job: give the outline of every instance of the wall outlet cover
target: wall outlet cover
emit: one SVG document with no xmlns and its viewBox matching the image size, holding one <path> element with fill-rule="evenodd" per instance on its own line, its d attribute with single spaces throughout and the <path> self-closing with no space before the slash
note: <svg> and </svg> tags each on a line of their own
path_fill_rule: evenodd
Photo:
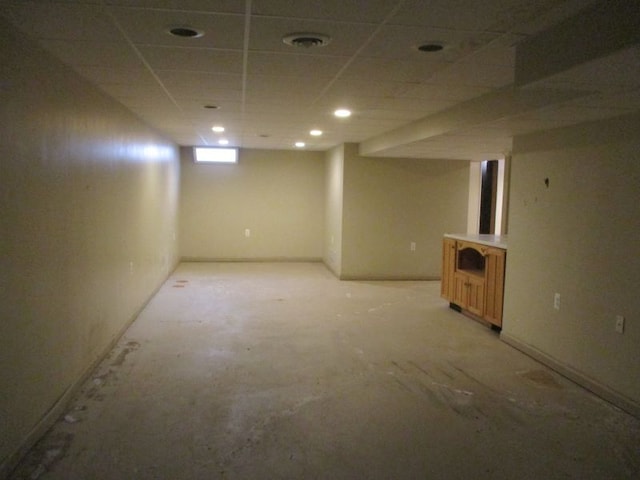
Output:
<svg viewBox="0 0 640 480">
<path fill-rule="evenodd" d="M 560 295 L 559 293 L 555 293 L 554 296 L 553 306 L 555 310 L 560 310 Z"/>
</svg>

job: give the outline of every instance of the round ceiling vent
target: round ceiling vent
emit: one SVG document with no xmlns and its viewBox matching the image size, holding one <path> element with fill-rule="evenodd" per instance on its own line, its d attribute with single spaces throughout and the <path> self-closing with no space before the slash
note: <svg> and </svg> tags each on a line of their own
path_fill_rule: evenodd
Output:
<svg viewBox="0 0 640 480">
<path fill-rule="evenodd" d="M 294 33 L 284 36 L 282 40 L 285 44 L 297 47 L 308 48 L 320 47 L 328 45 L 332 39 L 328 36 L 323 34 L 313 33 Z"/>
<path fill-rule="evenodd" d="M 422 52 L 425 52 L 430 53 L 442 51 L 445 47 L 441 42 L 428 42 L 418 46 L 417 49 Z"/>
<path fill-rule="evenodd" d="M 174 26 L 176 27 L 171 27 L 166 31 L 171 35 L 184 38 L 198 38 L 203 36 L 204 32 L 200 30 L 195 29 L 191 27 L 183 26 Z"/>
</svg>

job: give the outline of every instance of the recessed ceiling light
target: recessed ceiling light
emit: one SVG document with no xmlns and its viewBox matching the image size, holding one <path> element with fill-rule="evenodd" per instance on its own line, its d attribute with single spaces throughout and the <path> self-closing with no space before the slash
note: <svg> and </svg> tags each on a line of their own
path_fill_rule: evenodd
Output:
<svg viewBox="0 0 640 480">
<path fill-rule="evenodd" d="M 297 47 L 307 48 L 320 47 L 328 45 L 332 39 L 327 35 L 316 33 L 293 33 L 283 37 L 282 39 L 285 44 Z"/>
<path fill-rule="evenodd" d="M 230 142 L 226 139 L 221 139 L 217 142 L 221 145 L 228 145 L 229 143 Z"/>
<path fill-rule="evenodd" d="M 298 148 L 302 148 L 306 146 L 305 142 L 304 142 L 299 141 L 295 143 L 295 146 Z"/>
<path fill-rule="evenodd" d="M 183 26 L 176 26 L 168 29 L 168 33 L 174 36 L 185 38 L 198 38 L 203 36 L 204 32 L 200 30 L 195 29 L 191 27 Z"/>
<path fill-rule="evenodd" d="M 334 111 L 334 115 L 337 117 L 344 118 L 351 116 L 351 111 L 347 109 L 338 109 Z"/>
<path fill-rule="evenodd" d="M 317 129 L 313 129 L 308 133 L 313 136 L 321 136 L 323 134 L 322 130 Z"/>
<path fill-rule="evenodd" d="M 444 45 L 440 42 L 428 42 L 417 47 L 419 51 L 424 52 L 431 53 L 440 51 L 444 49 Z"/>
<path fill-rule="evenodd" d="M 212 129 L 213 132 L 217 133 L 221 133 L 225 131 L 225 128 L 222 126 L 213 126 Z"/>
</svg>

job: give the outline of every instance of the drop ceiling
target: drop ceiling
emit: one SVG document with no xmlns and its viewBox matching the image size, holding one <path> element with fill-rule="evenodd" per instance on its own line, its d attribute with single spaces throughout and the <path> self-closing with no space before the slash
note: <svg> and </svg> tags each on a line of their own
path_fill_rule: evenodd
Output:
<svg viewBox="0 0 640 480">
<path fill-rule="evenodd" d="M 367 147 L 367 155 L 478 160 L 501 157 L 510 151 L 513 135 L 625 114 L 640 109 L 640 54 L 637 47 L 538 81 L 526 88 L 572 92 L 566 95 L 553 95 L 526 108 L 490 109 L 510 97 L 515 83 L 517 45 L 593 5 L 594 0 L 370 0 L 360 2 L 340 0 L 306 1 L 278 0 L 164 0 L 4 1 L 0 1 L 0 15 L 144 120 L 180 145 L 216 145 L 221 136 L 211 131 L 213 124 L 224 124 L 230 145 L 246 148 L 291 149 L 296 141 L 305 141 L 309 150 L 325 150 L 342 143 L 355 142 Z M 316 32 L 332 37 L 328 45 L 315 48 L 293 47 L 282 42 L 283 36 L 296 32 Z M 189 26 L 205 33 L 199 38 L 178 38 L 166 32 L 173 26 Z M 418 51 L 418 45 L 438 41 L 446 48 L 432 53 Z M 336 119 L 331 113 L 341 106 L 354 111 L 349 119 Z M 322 129 L 322 137 L 310 137 L 310 129 Z M 432 134 L 405 135 L 409 131 L 426 130 Z M 392 137 L 401 140 L 384 143 L 377 140 Z M 487 101 L 487 116 L 482 115 L 482 102 Z"/>
</svg>

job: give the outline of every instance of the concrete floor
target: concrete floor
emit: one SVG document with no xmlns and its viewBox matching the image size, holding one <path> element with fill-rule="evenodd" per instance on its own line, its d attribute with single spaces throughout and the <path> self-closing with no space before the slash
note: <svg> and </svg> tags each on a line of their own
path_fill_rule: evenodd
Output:
<svg viewBox="0 0 640 480">
<path fill-rule="evenodd" d="M 439 295 L 439 282 L 340 282 L 320 264 L 201 264 L 182 264 L 152 300 L 113 351 L 89 379 L 64 416 L 23 461 L 12 479 L 384 479 L 640 479 L 640 422 L 501 342 L 496 332 L 449 309 Z"/>
</svg>

